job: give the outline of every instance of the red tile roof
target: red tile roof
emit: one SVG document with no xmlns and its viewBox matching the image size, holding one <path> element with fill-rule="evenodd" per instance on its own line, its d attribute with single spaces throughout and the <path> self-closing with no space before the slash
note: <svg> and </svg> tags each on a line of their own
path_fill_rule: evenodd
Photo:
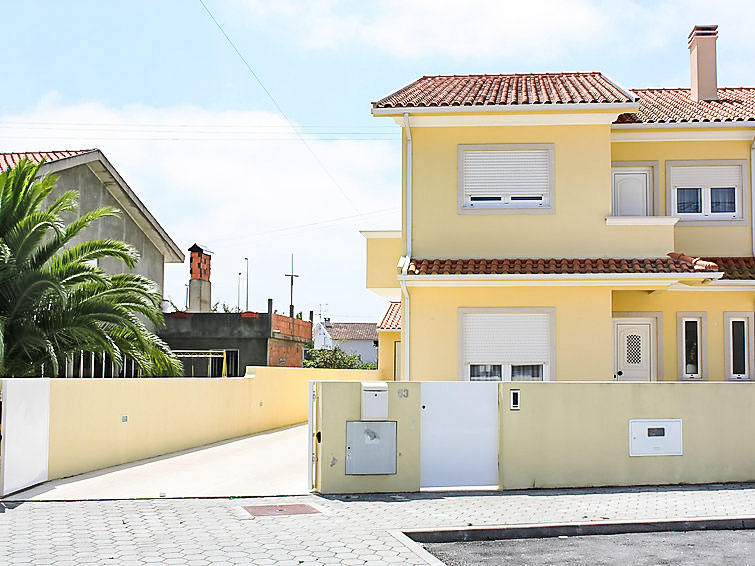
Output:
<svg viewBox="0 0 755 566">
<path fill-rule="evenodd" d="M 643 123 L 677 123 L 700 122 L 730 122 L 755 121 L 755 87 L 718 88 L 718 100 L 695 101 L 690 96 L 690 89 L 670 88 L 648 89 L 634 89 L 630 91 L 636 95 L 640 103 L 639 112 L 621 114 L 615 122 L 620 124 Z"/>
<path fill-rule="evenodd" d="M 553 274 L 599 274 L 644 273 L 648 274 L 718 272 L 718 266 L 714 263 L 703 261 L 698 258 L 691 258 L 682 254 L 674 254 L 680 257 L 650 258 L 570 258 L 484 259 L 412 259 L 407 273 L 411 275 L 520 275 Z"/>
<path fill-rule="evenodd" d="M 444 107 L 537 104 L 596 103 L 625 103 L 634 101 L 627 91 L 598 72 L 577 72 L 573 73 L 548 73 L 477 75 L 453 75 L 425 76 L 374 103 L 374 108 Z"/>
<path fill-rule="evenodd" d="M 352 323 L 334 322 L 329 326 L 325 327 L 332 339 L 337 340 L 377 340 L 377 325 L 374 323 Z"/>
<path fill-rule="evenodd" d="M 377 326 L 378 330 L 389 330 L 396 331 L 401 330 L 401 301 L 391 301 L 381 321 Z"/>
<path fill-rule="evenodd" d="M 55 161 L 95 151 L 95 149 L 81 149 L 79 150 L 64 150 L 33 152 L 20 152 L 0 153 L 0 171 L 15 167 L 19 163 L 21 159 L 26 158 L 37 164 L 43 160 L 47 162 Z"/>
<path fill-rule="evenodd" d="M 718 269 L 725 274 L 723 279 L 728 280 L 755 280 L 755 257 L 713 257 L 705 259 L 718 265 Z"/>
</svg>

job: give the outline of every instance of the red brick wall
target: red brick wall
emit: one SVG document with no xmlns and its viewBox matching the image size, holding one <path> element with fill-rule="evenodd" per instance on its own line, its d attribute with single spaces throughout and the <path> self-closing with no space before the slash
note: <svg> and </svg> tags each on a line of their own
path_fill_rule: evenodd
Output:
<svg viewBox="0 0 755 566">
<path fill-rule="evenodd" d="M 210 281 L 210 264 L 211 256 L 200 252 L 192 252 L 190 262 L 190 271 L 191 279 L 199 279 L 207 281 Z"/>
<path fill-rule="evenodd" d="M 303 357 L 303 345 L 286 341 L 279 341 L 271 338 L 268 342 L 268 366 L 302 367 Z"/>
<path fill-rule="evenodd" d="M 303 338 L 308 340 L 312 340 L 312 322 L 298 319 L 294 319 L 294 331 L 293 335 L 297 337 Z M 274 313 L 273 316 L 273 330 L 279 330 L 281 334 L 291 335 L 291 323 L 292 319 L 290 317 Z"/>
</svg>

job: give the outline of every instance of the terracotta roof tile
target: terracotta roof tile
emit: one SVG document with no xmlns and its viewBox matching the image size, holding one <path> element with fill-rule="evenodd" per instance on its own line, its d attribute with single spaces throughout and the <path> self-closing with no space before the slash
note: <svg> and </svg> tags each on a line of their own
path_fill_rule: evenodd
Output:
<svg viewBox="0 0 755 566">
<path fill-rule="evenodd" d="M 719 266 L 719 270 L 724 272 L 724 280 L 755 280 L 755 257 L 712 257 L 704 259 L 713 262 Z"/>
<path fill-rule="evenodd" d="M 636 95 L 640 103 L 640 110 L 636 113 L 620 114 L 616 123 L 679 123 L 702 122 L 732 122 L 755 121 L 755 87 L 724 87 L 718 89 L 718 100 L 695 101 L 690 96 L 690 89 L 669 88 L 651 89 L 632 89 L 631 92 Z"/>
<path fill-rule="evenodd" d="M 354 323 L 334 322 L 330 326 L 326 328 L 332 339 L 337 340 L 377 340 L 377 327 L 376 323 L 370 323 L 358 322 Z"/>
<path fill-rule="evenodd" d="M 380 330 L 394 330 L 396 331 L 401 330 L 401 320 L 402 318 L 401 301 L 391 301 L 381 321 L 377 327 Z"/>
<path fill-rule="evenodd" d="M 50 162 L 91 152 L 97 150 L 91 149 L 81 149 L 79 150 L 62 150 L 35 152 L 20 152 L 0 153 L 0 171 L 15 167 L 24 157 L 35 163 L 43 161 Z"/>
<path fill-rule="evenodd" d="M 624 103 L 633 101 L 631 96 L 621 87 L 598 72 L 576 72 L 572 73 L 544 73 L 477 75 L 453 75 L 425 76 L 374 103 L 374 108 L 437 107 L 539 104 L 594 103 Z"/>
<path fill-rule="evenodd" d="M 674 254 L 680 257 L 648 258 L 551 258 L 475 259 L 412 259 L 407 273 L 411 275 L 519 275 L 542 274 L 595 274 L 646 273 L 650 274 L 716 272 L 718 268 L 717 264 L 680 254 Z"/>
</svg>

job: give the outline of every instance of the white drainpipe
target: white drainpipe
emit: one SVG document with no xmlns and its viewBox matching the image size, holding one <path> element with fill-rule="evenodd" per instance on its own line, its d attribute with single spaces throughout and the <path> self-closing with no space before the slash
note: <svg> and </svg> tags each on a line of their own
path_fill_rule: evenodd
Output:
<svg viewBox="0 0 755 566">
<path fill-rule="evenodd" d="M 412 136 L 408 113 L 403 113 L 404 125 L 407 140 L 406 146 L 406 251 L 402 269 L 402 277 L 401 286 L 404 302 L 402 322 L 403 332 L 403 366 L 402 379 L 408 381 L 410 377 L 410 298 L 405 278 L 407 274 L 412 252 Z"/>
<path fill-rule="evenodd" d="M 751 212 L 752 249 L 754 257 L 755 255 L 755 183 L 755 138 L 751 146 L 750 167 L 750 184 L 751 200 L 750 204 Z"/>
</svg>

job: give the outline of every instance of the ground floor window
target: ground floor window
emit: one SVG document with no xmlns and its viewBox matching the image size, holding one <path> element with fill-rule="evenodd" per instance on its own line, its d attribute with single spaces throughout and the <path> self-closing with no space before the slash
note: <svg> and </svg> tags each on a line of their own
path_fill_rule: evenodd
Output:
<svg viewBox="0 0 755 566">
<path fill-rule="evenodd" d="M 705 375 L 705 338 L 706 330 L 705 325 L 706 317 L 705 313 L 678 313 L 678 336 L 679 350 L 678 354 L 679 374 L 683 379 L 703 379 Z"/>
<path fill-rule="evenodd" d="M 553 309 L 529 309 L 507 308 L 475 309 L 460 309 L 460 329 L 462 333 L 460 342 L 461 378 L 472 381 L 546 381 L 550 379 L 550 371 L 554 358 L 553 326 L 554 314 Z"/>
<path fill-rule="evenodd" d="M 745 312 L 737 313 L 724 313 L 725 323 L 724 327 L 725 335 L 724 347 L 726 348 L 725 357 L 727 379 L 750 379 L 750 372 L 753 365 L 752 360 L 753 313 Z"/>
</svg>

